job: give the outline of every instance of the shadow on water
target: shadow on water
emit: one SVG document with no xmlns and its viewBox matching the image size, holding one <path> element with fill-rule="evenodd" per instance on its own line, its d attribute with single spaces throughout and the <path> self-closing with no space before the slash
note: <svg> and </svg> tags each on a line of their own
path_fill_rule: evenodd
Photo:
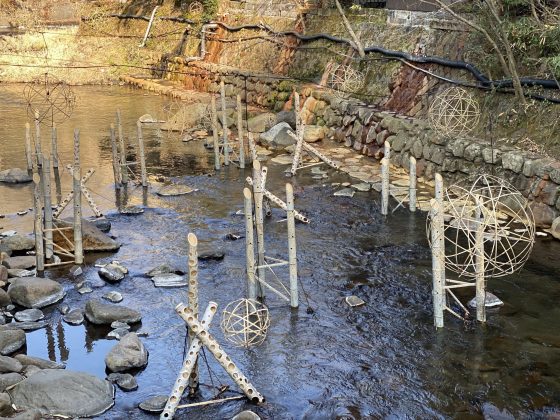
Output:
<svg viewBox="0 0 560 420">
<path fill-rule="evenodd" d="M 252 409 L 264 418 L 285 419 L 450 418 L 479 418 L 483 404 L 491 404 L 518 417 L 541 418 L 560 409 L 560 360 L 558 330 L 560 323 L 558 268 L 559 243 L 539 240 L 532 259 L 520 273 L 503 279 L 490 280 L 489 289 L 507 303 L 503 308 L 490 312 L 486 327 L 446 317 L 446 328 L 436 333 L 431 322 L 431 260 L 425 233 L 425 214 L 399 210 L 385 219 L 379 215 L 378 193 L 357 193 L 353 199 L 331 196 L 335 189 L 329 183 L 349 180 L 346 176 L 329 172 L 330 177 L 323 186 L 305 172 L 292 180 L 296 193 L 296 207 L 308 214 L 313 223 L 297 226 L 301 305 L 295 312 L 274 296 L 266 297 L 273 321 L 266 341 L 256 349 L 242 350 L 226 344 L 216 320 L 211 329 L 228 353 L 268 401 L 259 408 L 242 401 L 181 411 L 181 416 L 202 419 L 228 419 L 243 409 Z M 187 269 L 187 233 L 196 232 L 202 247 L 223 249 L 227 257 L 221 262 L 201 262 L 199 275 L 201 308 L 214 299 L 222 310 L 227 303 L 244 295 L 245 241 L 224 241 L 227 232 L 244 233 L 244 219 L 234 213 L 243 207 L 241 191 L 248 172 L 230 166 L 215 174 L 210 154 L 200 142 L 185 143 L 153 133 L 146 133 L 151 185 L 144 195 L 141 188 L 130 188 L 120 200 L 146 206 L 143 214 L 129 217 L 116 213 L 109 144 L 103 130 L 108 127 L 117 104 L 132 128 L 134 119 L 151 109 L 154 115 L 165 99 L 121 88 L 80 88 L 77 92 L 87 106 L 102 103 L 95 126 L 83 127 L 84 161 L 97 168 L 91 188 L 106 198 L 101 205 L 113 225 L 111 232 L 123 245 L 117 253 L 89 255 L 81 278 L 93 284 L 93 293 L 81 297 L 64 269 L 48 275 L 63 283 L 67 291 L 66 304 L 83 309 L 86 301 L 116 289 L 125 296 L 122 304 L 140 310 L 144 316 L 139 330 L 149 334 L 143 340 L 149 352 L 149 366 L 137 373 L 138 391 L 127 393 L 117 390 L 116 406 L 101 418 L 154 418 L 135 407 L 149 396 L 168 393 L 181 365 L 186 328 L 173 309 L 177 303 L 186 301 L 186 289 L 157 289 L 142 273 L 164 261 Z M 66 362 L 69 368 L 105 377 L 104 357 L 115 341 L 105 339 L 108 329 L 90 325 L 74 327 L 62 323 L 56 309 L 49 314 L 50 327 L 28 334 L 27 354 Z M 277 208 L 265 223 L 267 254 L 284 257 L 287 252 L 286 226 Z M 120 284 L 99 286 L 96 264 L 115 259 L 124 263 L 131 272 Z M 22 133 L 2 126 L 3 165 L 23 166 L 23 148 L 13 146 Z M 154 193 L 161 185 L 156 179 L 161 175 L 200 190 L 187 196 L 161 198 Z M 28 206 L 30 194 L 23 186 L 21 196 L 4 186 L 0 187 L 1 213 Z M 208 386 L 232 383 L 209 355 L 201 366 L 202 382 Z M 284 167 L 269 163 L 269 190 L 284 196 Z M 30 231 L 30 223 L 11 215 L 2 222 L 4 226 Z M 349 308 L 343 298 L 353 293 L 367 303 L 361 308 Z M 203 386 L 202 398 L 211 398 L 216 390 Z M 70 138 L 63 137 L 61 148 L 68 153 Z M 21 127 L 24 121 L 14 113 L 14 124 Z M 463 293 L 463 301 L 473 297 Z"/>
</svg>

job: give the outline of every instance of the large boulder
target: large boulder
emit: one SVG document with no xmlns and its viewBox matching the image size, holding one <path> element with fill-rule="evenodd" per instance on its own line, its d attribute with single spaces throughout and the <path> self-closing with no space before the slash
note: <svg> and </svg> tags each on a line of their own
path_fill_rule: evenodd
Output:
<svg viewBox="0 0 560 420">
<path fill-rule="evenodd" d="M 16 359 L 11 357 L 5 356 L 0 356 L 0 373 L 11 373 L 13 372 L 18 373 L 22 371 L 23 367 L 21 363 Z"/>
<path fill-rule="evenodd" d="M 6 183 L 10 183 L 14 184 L 31 182 L 32 178 L 27 171 L 19 168 L 14 168 L 6 170 L 0 172 L 0 182 Z"/>
<path fill-rule="evenodd" d="M 33 250 L 35 246 L 35 242 L 33 238 L 17 234 L 12 236 L 1 239 L 0 243 L 5 247 L 11 251 L 26 251 Z"/>
<path fill-rule="evenodd" d="M 34 277 L 26 277 L 13 280 L 8 289 L 8 294 L 13 302 L 27 308 L 42 308 L 58 302 L 65 296 L 65 292 L 61 285 L 57 282 L 49 279 Z"/>
<path fill-rule="evenodd" d="M 281 111 L 276 115 L 276 119 L 278 123 L 284 122 L 289 124 L 291 128 L 296 129 L 296 116 L 294 111 Z"/>
<path fill-rule="evenodd" d="M 9 387 L 24 380 L 24 378 L 21 374 L 12 372 L 13 373 L 10 373 L 0 374 L 0 392 L 3 392 Z"/>
<path fill-rule="evenodd" d="M 141 319 L 141 315 L 138 311 L 122 306 L 104 303 L 96 299 L 92 299 L 86 303 L 85 310 L 85 316 L 91 323 L 100 325 L 103 324 L 110 324 L 115 321 L 120 321 L 129 324 L 139 322 Z"/>
<path fill-rule="evenodd" d="M 59 415 L 74 417 L 91 417 L 99 415 L 113 406 L 114 402 L 114 386 L 108 382 L 86 373 L 55 369 L 45 369 L 35 373 L 30 377 L 19 383 L 10 391 L 12 401 L 18 408 L 31 409 L 39 409 L 44 416 Z"/>
<path fill-rule="evenodd" d="M 12 353 L 18 350 L 25 345 L 26 341 L 26 336 L 24 331 L 19 329 L 2 329 L 0 332 L 0 355 L 7 355 Z"/>
<path fill-rule="evenodd" d="M 41 369 L 64 369 L 66 365 L 59 363 L 53 361 L 27 355 L 23 354 L 19 354 L 13 357 L 20 362 L 24 366 L 35 366 Z"/>
<path fill-rule="evenodd" d="M 120 372 L 135 368 L 140 368 L 145 366 L 148 361 L 148 353 L 144 346 L 136 334 L 137 333 L 128 333 L 111 349 L 105 358 L 105 362 L 109 370 L 113 372 Z"/>
<path fill-rule="evenodd" d="M 321 126 L 307 125 L 304 128 L 304 140 L 309 143 L 312 143 L 320 141 L 325 138 L 325 132 L 324 127 Z"/>
<path fill-rule="evenodd" d="M 260 138 L 264 145 L 276 148 L 284 148 L 291 145 L 296 143 L 295 138 L 289 133 L 292 133 L 295 137 L 295 134 L 288 123 L 283 122 L 276 125 L 266 132 L 261 134 Z"/>
<path fill-rule="evenodd" d="M 248 126 L 248 131 L 255 133 L 262 133 L 269 129 L 275 125 L 277 121 L 276 119 L 276 115 L 272 113 L 264 113 L 249 119 L 247 122 Z"/>
<path fill-rule="evenodd" d="M 82 227 L 83 249 L 86 252 L 94 252 L 115 251 L 120 248 L 120 244 L 104 233 L 92 223 L 84 219 L 82 221 Z M 73 225 L 72 221 L 64 219 L 66 220 L 55 220 L 55 226 L 62 228 L 72 228 L 64 231 L 64 234 L 69 238 L 73 238 Z M 64 237 L 57 231 L 53 231 L 53 239 L 56 244 L 65 248 L 70 246 Z"/>
</svg>

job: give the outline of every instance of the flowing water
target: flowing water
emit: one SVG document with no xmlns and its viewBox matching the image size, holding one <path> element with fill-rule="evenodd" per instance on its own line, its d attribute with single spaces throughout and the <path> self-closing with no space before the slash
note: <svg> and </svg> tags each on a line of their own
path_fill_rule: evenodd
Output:
<svg viewBox="0 0 560 420">
<path fill-rule="evenodd" d="M 425 234 L 425 213 L 411 214 L 402 208 L 385 219 L 380 216 L 377 192 L 357 193 L 354 198 L 334 197 L 331 182 L 351 181 L 347 176 L 329 171 L 330 178 L 322 185 L 305 171 L 292 180 L 296 191 L 296 208 L 309 214 L 311 225 L 297 224 L 301 308 L 294 310 L 274 295 L 266 297 L 273 324 L 263 345 L 247 350 L 232 347 L 224 340 L 216 318 L 211 329 L 231 357 L 268 401 L 257 407 L 243 401 L 182 410 L 177 418 L 228 419 L 243 409 L 251 409 L 266 419 L 482 418 L 482 407 L 505 409 L 517 418 L 557 418 L 560 413 L 560 285 L 558 276 L 560 244 L 549 239 L 539 240 L 527 265 L 519 274 L 489 281 L 489 289 L 507 303 L 502 308 L 489 311 L 487 325 L 468 324 L 447 315 L 445 330 L 434 331 L 431 301 L 431 258 Z M 163 262 L 172 262 L 186 269 L 188 232 L 196 232 L 202 247 L 222 248 L 226 255 L 222 262 L 201 262 L 199 276 L 201 309 L 212 299 L 223 309 L 227 303 L 244 296 L 245 241 L 224 241 L 227 232 L 244 233 L 244 219 L 234 213 L 243 208 L 242 191 L 248 171 L 230 167 L 214 174 L 212 156 L 199 141 L 186 143 L 153 130 L 145 132 L 150 187 L 145 195 L 140 188 L 128 190 L 129 204 L 144 205 L 145 212 L 138 216 L 121 216 L 115 209 L 108 130 L 117 108 L 121 108 L 132 160 L 136 118 L 147 112 L 162 119 L 165 98 L 122 87 L 76 87 L 77 105 L 71 119 L 59 127 L 59 147 L 64 164 L 72 161 L 72 129 L 80 127 L 82 167 L 96 171 L 87 185 L 113 226 L 111 232 L 123 245 L 117 253 L 87 255 L 83 278 L 97 284 L 98 274 L 94 264 L 119 259 L 131 272 L 119 285 L 105 285 L 84 296 L 79 295 L 65 269 L 47 274 L 65 285 L 68 305 L 83 308 L 87 299 L 100 297 L 112 289 L 124 294 L 122 304 L 142 311 L 142 325 L 136 329 L 149 333 L 143 340 L 149 352 L 149 365 L 136 374 L 139 390 L 128 393 L 117 390 L 115 406 L 102 419 L 154 418 L 138 409 L 136 405 L 151 395 L 168 394 L 182 363 L 186 325 L 172 310 L 177 303 L 187 301 L 185 288 L 157 289 L 142 273 Z M 109 329 L 90 325 L 70 326 L 61 321 L 59 312 L 51 307 L 48 328 L 28 333 L 27 354 L 65 362 L 69 368 L 105 377 L 104 357 L 115 341 L 105 339 Z M 24 144 L 25 104 L 21 97 L 22 86 L 0 86 L 0 168 L 25 167 Z M 31 186 L 0 186 L 0 227 L 26 232 L 31 231 L 31 217 L 14 215 L 31 205 Z M 267 254 L 277 257 L 287 257 L 286 224 L 282 222 L 283 212 L 277 209 L 265 225 Z M 202 400 L 215 396 L 213 386 L 232 383 L 208 353 L 207 362 L 200 362 Z M 200 190 L 188 196 L 163 198 L 156 195 L 159 175 Z M 283 197 L 284 167 L 269 162 L 268 189 Z M 366 302 L 365 306 L 350 309 L 342 299 L 355 294 Z M 62 196 L 69 190 L 70 178 L 66 169 L 62 174 Z M 287 280 L 287 274 L 278 268 L 276 275 Z M 463 301 L 473 296 L 462 293 Z"/>
</svg>

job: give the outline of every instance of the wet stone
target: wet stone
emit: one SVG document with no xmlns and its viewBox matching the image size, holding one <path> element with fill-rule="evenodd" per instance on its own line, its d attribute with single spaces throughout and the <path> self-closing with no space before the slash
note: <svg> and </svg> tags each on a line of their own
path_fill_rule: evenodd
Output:
<svg viewBox="0 0 560 420">
<path fill-rule="evenodd" d="M 119 321 L 113 321 L 110 326 L 114 329 L 118 329 L 120 328 L 129 330 L 132 327 L 126 323 Z"/>
<path fill-rule="evenodd" d="M 105 280 L 111 282 L 117 282 L 122 280 L 128 272 L 127 268 L 117 263 L 113 262 L 108 264 L 99 270 L 98 274 Z"/>
<path fill-rule="evenodd" d="M 122 297 L 121 293 L 115 291 L 111 291 L 103 295 L 103 299 L 107 300 L 113 303 L 118 303 L 122 301 L 123 299 L 123 295 Z"/>
<path fill-rule="evenodd" d="M 67 314 L 70 310 L 69 304 L 63 303 L 59 305 L 57 309 L 63 315 Z"/>
<path fill-rule="evenodd" d="M 351 198 L 354 196 L 355 192 L 353 189 L 349 188 L 344 188 L 344 189 L 337 191 L 333 194 L 334 196 L 347 197 Z"/>
<path fill-rule="evenodd" d="M 42 369 L 37 366 L 31 365 L 29 365 L 25 367 L 22 372 L 24 376 L 28 378 L 36 373 L 40 371 L 42 371 Z"/>
<path fill-rule="evenodd" d="M 217 261 L 225 259 L 224 258 L 225 254 L 222 250 L 207 250 L 209 251 L 204 251 L 200 253 L 199 252 L 198 259 L 202 261 L 213 260 Z"/>
<path fill-rule="evenodd" d="M 8 289 L 8 294 L 13 302 L 27 308 L 43 308 L 59 301 L 65 296 L 65 292 L 61 285 L 55 281 L 43 278 L 33 277 L 28 278 L 21 278 L 16 280 L 11 283 Z"/>
<path fill-rule="evenodd" d="M 20 349 L 26 342 L 26 338 L 24 330 L 0 330 L 0 355 L 8 355 Z"/>
<path fill-rule="evenodd" d="M 356 296 L 348 296 L 345 298 L 345 302 L 351 307 L 356 307 L 363 306 L 365 303 L 362 299 Z"/>
<path fill-rule="evenodd" d="M 18 373 L 22 371 L 23 367 L 21 363 L 16 359 L 11 357 L 5 356 L 0 356 L 0 373 L 8 373 L 13 372 Z"/>
<path fill-rule="evenodd" d="M 8 276 L 11 278 L 35 277 L 37 273 L 36 270 L 15 269 L 8 269 Z"/>
<path fill-rule="evenodd" d="M 83 323 L 84 321 L 84 317 L 83 312 L 79 309 L 73 309 L 63 316 L 63 320 L 67 323 L 71 325 L 79 325 Z"/>
<path fill-rule="evenodd" d="M 130 332 L 129 330 L 130 326 L 129 328 L 117 328 L 111 331 L 107 334 L 107 338 L 109 339 L 113 339 L 120 340 Z"/>
<path fill-rule="evenodd" d="M 181 276 L 171 273 L 167 273 L 169 274 L 164 274 L 152 277 L 152 281 L 154 282 L 154 286 L 159 287 L 180 287 L 188 285 L 188 281 L 185 276 Z"/>
<path fill-rule="evenodd" d="M 95 324 L 110 324 L 115 321 L 120 321 L 128 323 L 135 323 L 141 321 L 141 315 L 138 311 L 122 306 L 104 303 L 96 299 L 86 302 L 85 312 L 86 318 L 91 322 Z"/>
<path fill-rule="evenodd" d="M 71 267 L 69 271 L 70 275 L 76 277 L 82 274 L 83 272 L 82 268 L 81 267 L 76 265 L 76 266 Z"/>
<path fill-rule="evenodd" d="M 168 274 L 172 273 L 179 274 L 184 274 L 181 271 L 167 263 L 164 263 L 148 271 L 146 274 L 148 277 L 152 277 L 164 274 Z"/>
<path fill-rule="evenodd" d="M 111 227 L 111 222 L 102 216 L 101 218 L 97 218 L 92 221 L 92 222 L 101 232 L 106 233 L 110 231 Z"/>
<path fill-rule="evenodd" d="M 233 233 L 227 233 L 224 238 L 225 240 L 234 241 L 238 240 L 242 238 L 244 238 L 244 236 Z"/>
<path fill-rule="evenodd" d="M 352 185 L 350 186 L 358 191 L 365 192 L 366 192 L 370 191 L 371 187 L 372 186 L 368 183 L 361 183 Z"/>
<path fill-rule="evenodd" d="M 62 363 L 58 363 L 53 361 L 31 356 L 26 355 L 22 354 L 19 354 L 13 357 L 18 360 L 23 366 L 33 365 L 38 367 L 41 369 L 64 369 L 65 365 Z"/>
<path fill-rule="evenodd" d="M 125 374 L 119 373 L 110 373 L 107 378 L 110 382 L 114 383 L 120 388 L 124 391 L 132 391 L 137 389 L 138 385 L 135 377 L 130 374 L 126 373 Z"/>
<path fill-rule="evenodd" d="M 139 408 L 143 410 L 143 411 L 157 413 L 162 412 L 165 407 L 168 397 L 169 396 L 164 395 L 155 396 L 151 397 L 144 401 L 139 404 Z"/>
<path fill-rule="evenodd" d="M 135 368 L 140 368 L 146 366 L 148 362 L 148 354 L 143 344 L 135 333 L 128 333 L 111 349 L 105 358 L 105 362 L 109 370 L 113 372 L 120 372 Z"/>
<path fill-rule="evenodd" d="M 260 420 L 261 418 L 255 413 L 249 410 L 246 410 L 239 413 L 231 419 L 234 420 Z"/>
<path fill-rule="evenodd" d="M 93 291 L 93 289 L 86 284 L 87 285 L 84 285 L 78 289 L 78 293 L 80 293 L 82 295 L 90 293 L 94 292 Z"/>
<path fill-rule="evenodd" d="M 15 330 L 33 331 L 39 329 L 47 327 L 50 324 L 46 321 L 26 321 L 24 322 L 20 322 L 10 323 L 5 325 L 4 328 Z"/>
<path fill-rule="evenodd" d="M 7 388 L 20 382 L 24 379 L 25 379 L 21 374 L 13 372 L 10 373 L 0 374 L 0 392 L 4 392 Z"/>
<path fill-rule="evenodd" d="M 20 311 L 15 313 L 14 317 L 17 321 L 24 322 L 34 322 L 44 318 L 44 315 L 42 311 L 38 309 L 28 309 L 26 310 Z"/>
<path fill-rule="evenodd" d="M 11 257 L 4 261 L 4 265 L 5 265 L 10 269 L 19 269 L 28 270 L 35 267 L 36 263 L 36 258 L 33 256 L 19 256 L 15 257 Z"/>
<path fill-rule="evenodd" d="M 485 302 L 485 306 L 488 308 L 501 306 L 505 303 L 498 298 L 498 297 L 491 293 L 487 291 L 486 294 Z M 476 301 L 476 297 L 475 297 L 468 302 L 468 306 L 472 308 L 476 308 L 477 306 Z"/>
</svg>

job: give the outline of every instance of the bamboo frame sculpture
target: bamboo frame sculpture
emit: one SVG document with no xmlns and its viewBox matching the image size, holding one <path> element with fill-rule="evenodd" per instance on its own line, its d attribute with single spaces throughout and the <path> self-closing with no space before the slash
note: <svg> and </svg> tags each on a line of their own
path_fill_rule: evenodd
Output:
<svg viewBox="0 0 560 420">
<path fill-rule="evenodd" d="M 455 138 L 465 136 L 474 130 L 480 122 L 480 108 L 477 100 L 466 90 L 460 87 L 450 87 L 442 93 L 437 95 L 430 106 L 428 114 L 430 124 L 434 131 L 444 138 Z"/>
<path fill-rule="evenodd" d="M 270 317 L 268 309 L 265 305 L 253 299 L 239 299 L 228 304 L 223 311 L 220 326 L 225 338 L 236 346 L 247 348 L 261 344 L 266 338 L 267 333 L 270 326 Z"/>
</svg>

